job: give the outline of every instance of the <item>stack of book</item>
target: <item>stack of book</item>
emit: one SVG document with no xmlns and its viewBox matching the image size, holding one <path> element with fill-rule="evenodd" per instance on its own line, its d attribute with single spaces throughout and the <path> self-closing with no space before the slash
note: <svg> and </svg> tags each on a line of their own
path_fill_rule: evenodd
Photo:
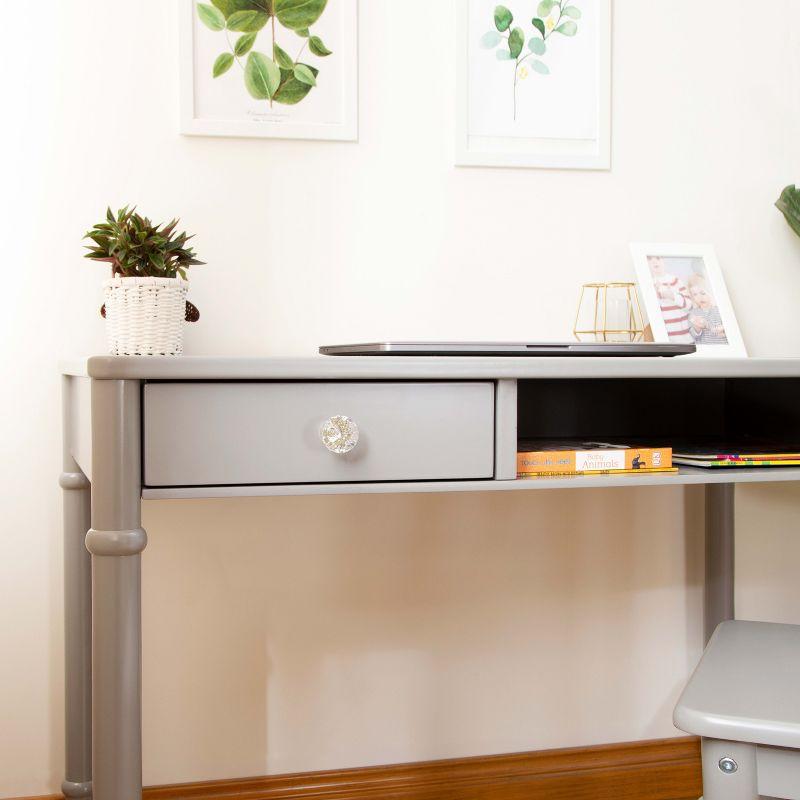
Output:
<svg viewBox="0 0 800 800">
<path fill-rule="evenodd" d="M 674 462 L 683 465 L 713 469 L 729 467 L 733 468 L 774 467 L 800 466 L 800 448 L 780 443 L 751 439 L 736 441 L 719 440 L 676 446 L 673 457 Z"/>
<path fill-rule="evenodd" d="M 518 442 L 517 465 L 518 478 L 529 478 L 576 475 L 674 473 L 679 470 L 672 465 L 672 447 L 641 447 L 612 442 L 571 442 L 562 440 L 551 442 L 539 440 L 522 440 Z"/>
</svg>

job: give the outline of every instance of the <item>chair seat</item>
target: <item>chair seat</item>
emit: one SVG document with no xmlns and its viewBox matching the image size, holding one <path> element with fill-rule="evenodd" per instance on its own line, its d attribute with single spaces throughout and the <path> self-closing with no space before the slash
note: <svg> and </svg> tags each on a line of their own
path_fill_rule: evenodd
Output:
<svg viewBox="0 0 800 800">
<path fill-rule="evenodd" d="M 699 664 L 676 705 L 673 718 L 676 726 L 687 733 L 712 738 L 800 749 L 800 626 L 746 621 L 728 621 L 719 625 L 709 642 Z"/>
</svg>

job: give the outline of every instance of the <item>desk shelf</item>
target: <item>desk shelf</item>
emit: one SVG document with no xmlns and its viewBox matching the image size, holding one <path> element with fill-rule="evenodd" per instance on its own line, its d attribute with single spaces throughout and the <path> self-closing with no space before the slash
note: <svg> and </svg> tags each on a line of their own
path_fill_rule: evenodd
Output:
<svg viewBox="0 0 800 800">
<path fill-rule="evenodd" d="M 631 488 L 639 486 L 668 486 L 737 483 L 756 483 L 800 481 L 800 468 L 783 468 L 779 467 L 755 469 L 711 470 L 682 466 L 678 473 L 634 475 L 561 476 L 551 478 L 521 479 L 502 481 L 483 480 L 469 481 L 392 482 L 376 483 L 265 485 L 241 486 L 144 488 L 142 494 L 143 499 L 179 499 L 311 495 L 406 493 L 549 490 L 562 489 Z"/>
</svg>

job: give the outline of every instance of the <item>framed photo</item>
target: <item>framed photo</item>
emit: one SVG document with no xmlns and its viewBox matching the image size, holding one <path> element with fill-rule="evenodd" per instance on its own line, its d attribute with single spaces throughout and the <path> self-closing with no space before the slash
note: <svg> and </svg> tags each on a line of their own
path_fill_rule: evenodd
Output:
<svg viewBox="0 0 800 800">
<path fill-rule="evenodd" d="M 358 133 L 357 83 L 357 0 L 282 0 L 274 17 L 267 14 L 265 0 L 180 0 L 181 72 L 181 133 L 191 135 L 356 141 Z"/>
<path fill-rule="evenodd" d="M 456 161 L 457 165 L 480 166 L 592 169 L 610 169 L 611 113 L 611 0 L 521 0 L 507 0 L 500 6 L 494 0 L 458 0 L 458 72 Z"/>
<path fill-rule="evenodd" d="M 747 357 L 746 351 L 713 247 L 708 244 L 652 244 L 636 243 L 631 245 L 639 286 L 655 342 L 696 343 L 698 354 L 717 357 Z"/>
</svg>

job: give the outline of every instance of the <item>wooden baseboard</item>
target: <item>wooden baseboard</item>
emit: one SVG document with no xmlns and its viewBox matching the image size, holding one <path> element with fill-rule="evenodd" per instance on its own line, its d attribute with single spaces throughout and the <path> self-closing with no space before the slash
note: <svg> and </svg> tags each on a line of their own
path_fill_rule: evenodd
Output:
<svg viewBox="0 0 800 800">
<path fill-rule="evenodd" d="M 144 800 L 697 800 L 702 793 L 699 741 L 693 737 L 532 752 L 506 755 L 464 758 L 386 766 L 184 784 L 149 788 L 144 791 Z M 28 800 L 58 800 L 53 798 L 28 798 Z"/>
</svg>

